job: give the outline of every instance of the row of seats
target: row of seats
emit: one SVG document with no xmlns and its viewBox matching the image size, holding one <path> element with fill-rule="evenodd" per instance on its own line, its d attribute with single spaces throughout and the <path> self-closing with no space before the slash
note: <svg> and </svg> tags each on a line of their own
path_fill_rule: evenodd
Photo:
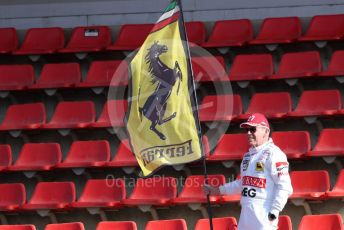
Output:
<svg viewBox="0 0 344 230">
<path fill-rule="evenodd" d="M 270 119 L 297 118 L 301 118 L 325 116 L 342 116 L 344 111 L 342 107 L 342 98 L 339 90 L 305 90 L 301 95 L 296 107 L 292 112 L 292 102 L 290 94 L 286 92 L 256 93 L 252 98 L 245 113 L 244 113 L 240 95 L 233 95 L 229 94 L 225 95 L 208 95 L 203 98 L 199 108 L 199 112 L 200 120 L 204 122 L 211 121 L 233 121 L 247 119 L 252 114 L 257 112 L 265 114 Z"/>
<path fill-rule="evenodd" d="M 327 116 L 342 116 L 344 113 L 341 96 L 338 90 L 308 90 L 303 92 L 296 108 L 292 112 L 292 104 L 290 94 L 286 92 L 262 93 L 257 93 L 253 96 L 245 113 L 244 113 L 240 95 L 209 95 L 204 97 L 200 105 L 199 115 L 202 122 L 215 121 L 228 121 L 245 120 L 253 113 L 259 112 L 265 114 L 269 119 L 296 118 Z M 92 101 L 68 101 L 59 102 L 50 121 L 46 123 L 46 111 L 43 103 L 20 104 L 11 105 L 7 110 L 4 118 L 0 126 L 0 130 L 44 129 L 64 129 L 94 127 L 119 127 L 124 126 L 123 119 L 127 110 L 127 100 L 109 100 L 104 104 L 102 112 L 97 121 L 95 107 Z"/>
<path fill-rule="evenodd" d="M 323 214 L 319 215 L 306 215 L 302 217 L 301 222 L 298 229 L 301 230 L 342 230 L 343 228 L 342 217 L 338 214 Z M 188 230 L 185 219 L 172 219 L 170 220 L 160 220 L 148 221 L 145 227 L 145 230 L 158 230 L 162 229 L 175 230 Z M 98 223 L 96 230 L 110 230 L 114 229 L 123 230 L 137 230 L 137 224 L 133 221 L 104 221 Z M 220 217 L 218 218 L 212 218 L 213 228 L 217 230 L 237 230 L 237 220 L 233 217 Z M 75 223 L 70 223 L 48 224 L 45 228 L 45 230 L 84 230 L 85 228 L 82 222 L 73 222 Z M 292 223 L 289 216 L 279 216 L 278 230 L 292 230 Z M 0 225 L 0 230 L 36 230 L 35 225 Z M 209 219 L 199 219 L 196 223 L 194 230 L 210 230 Z"/>
<path fill-rule="evenodd" d="M 18 158 L 12 166 L 12 153 L 11 146 L 7 144 L 0 145 L 0 171 L 44 171 L 62 168 L 79 168 L 102 167 L 137 167 L 138 164 L 136 159 L 130 148 L 128 139 L 121 140 L 121 142 L 113 159 L 110 162 L 111 154 L 109 142 L 105 140 L 81 141 L 74 141 L 71 146 L 66 157 L 62 163 L 62 154 L 60 146 L 58 143 L 27 143 L 23 145 Z M 202 140 L 203 141 L 204 151 L 207 156 L 209 153 L 209 144 L 206 136 L 204 136 Z"/>
<path fill-rule="evenodd" d="M 118 209 L 124 206 L 131 207 L 138 207 L 144 205 L 148 205 L 158 207 L 163 207 L 175 205 L 186 205 L 194 203 L 207 203 L 207 198 L 202 191 L 202 186 L 204 183 L 204 175 L 193 175 L 186 178 L 185 183 L 172 177 L 156 177 L 145 179 L 141 178 L 137 179 L 133 191 L 128 198 L 126 194 L 126 183 L 129 183 L 123 179 L 89 179 L 86 184 L 80 197 L 76 201 L 76 190 L 73 182 L 39 182 L 36 186 L 30 200 L 26 203 L 26 196 L 25 187 L 22 183 L 0 184 L 0 211 L 14 211 L 37 210 L 47 209 L 50 210 L 67 210 L 73 208 L 90 208 L 94 207 L 107 208 L 114 208 Z M 292 171 L 290 175 L 294 191 L 290 199 L 320 200 L 333 199 L 342 199 L 344 196 L 344 170 L 341 170 L 340 174 L 334 187 L 330 191 L 330 180 L 328 172 L 324 170 L 316 170 L 314 171 Z M 233 195 L 210 196 L 210 202 L 218 204 L 226 203 L 239 202 L 241 194 L 231 194 Z M 208 183 L 214 186 L 218 186 L 227 182 L 223 174 L 216 174 L 214 175 L 208 175 Z M 177 186 L 183 186 L 181 193 L 177 194 Z"/>
<path fill-rule="evenodd" d="M 208 57 L 192 57 L 193 71 L 196 80 L 201 82 L 218 81 L 242 81 L 271 80 L 295 78 L 310 78 L 319 77 L 344 76 L 344 50 L 334 52 L 327 71 L 322 71 L 322 63 L 319 53 L 315 51 L 292 53 L 288 53 L 284 54 L 278 69 L 275 74 L 273 60 L 271 54 L 253 54 L 237 55 L 230 70 L 228 76 L 225 72 L 225 62 L 222 56 Z M 0 90 L 6 91 L 11 90 L 43 89 L 54 88 L 74 88 L 97 87 L 122 86 L 128 85 L 128 75 L 127 71 L 128 65 L 126 61 L 113 60 L 109 61 L 93 61 L 85 79 L 81 83 L 81 75 L 80 66 L 77 62 L 65 63 L 53 63 L 44 65 L 39 78 L 35 83 L 35 76 L 33 67 L 27 64 L 21 65 L 0 65 Z"/>
<path fill-rule="evenodd" d="M 11 146 L 7 144 L 0 145 L 0 171 L 38 171 L 51 170 L 59 168 L 78 168 L 101 167 L 137 167 L 138 164 L 130 148 L 127 138 L 121 141 L 121 142 L 112 160 L 110 160 L 111 154 L 109 143 L 105 140 L 81 141 L 74 141 L 71 146 L 66 157 L 62 163 L 62 152 L 58 143 L 28 143 L 24 144 L 20 152 L 18 159 L 12 164 L 12 153 Z M 344 134 L 344 129 L 323 129 L 315 146 L 311 151 L 310 134 L 306 131 L 277 131 L 272 133 L 272 137 L 275 144 L 281 148 L 285 153 L 289 159 L 301 159 L 309 157 L 321 157 L 338 156 L 342 157 L 344 154 L 344 143 L 341 138 Z M 207 162 L 217 162 L 235 160 L 241 160 L 243 156 L 249 148 L 246 134 L 225 134 L 220 137 L 219 142 L 214 150 L 213 154 L 209 154 L 209 145 L 207 137 L 203 135 L 203 142 L 204 150 Z"/>
<path fill-rule="evenodd" d="M 204 22 L 186 22 L 186 29 L 188 36 L 190 42 L 205 47 L 217 47 L 240 46 L 248 44 L 277 44 L 290 43 L 298 41 L 341 40 L 344 36 L 344 15 L 324 15 L 314 16 L 311 21 L 306 33 L 302 36 L 301 22 L 298 17 L 272 18 L 266 18 L 262 24 L 259 33 L 254 40 L 254 35 L 252 22 L 248 19 L 234 20 L 222 20 L 216 22 L 209 37 L 206 42 L 206 32 Z M 38 54 L 81 52 L 93 52 L 107 49 L 110 50 L 133 50 L 141 46 L 141 45 L 153 27 L 153 24 L 131 24 L 123 25 L 115 42 L 111 45 L 111 31 L 109 27 L 101 26 L 77 27 L 73 29 L 71 37 L 66 47 L 64 47 L 65 41 L 64 30 L 58 27 L 50 28 L 33 28 L 28 30 L 23 43 L 18 50 L 18 40 L 15 28 L 0 28 L 0 53 L 11 53 L 19 55 Z M 45 37 L 44 41 L 40 40 L 43 35 Z M 327 25 L 335 25 L 330 27 Z"/>
<path fill-rule="evenodd" d="M 91 101 L 80 101 L 66 102 L 59 102 L 49 123 L 46 122 L 46 112 L 44 104 L 42 103 L 21 104 L 11 105 L 7 110 L 4 118 L 0 126 L 0 130 L 11 130 L 34 129 L 60 129 L 81 128 L 92 127 L 96 128 L 103 127 L 116 127 L 123 126 L 123 120 L 125 112 L 127 108 L 127 100 L 109 100 L 104 104 L 102 112 L 97 121 L 96 120 L 96 113 L 94 103 Z"/>
</svg>

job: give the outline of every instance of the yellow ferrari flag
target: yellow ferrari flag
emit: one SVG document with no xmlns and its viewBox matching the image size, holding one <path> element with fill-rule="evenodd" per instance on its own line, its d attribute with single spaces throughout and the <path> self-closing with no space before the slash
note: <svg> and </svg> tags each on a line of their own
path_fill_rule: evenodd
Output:
<svg viewBox="0 0 344 230">
<path fill-rule="evenodd" d="M 173 165 L 186 163 L 201 159 L 202 153 L 200 133 L 201 134 L 197 111 L 197 105 L 191 68 L 188 46 L 186 39 L 184 24 L 179 6 L 177 1 L 172 1 L 168 6 L 129 65 L 129 105 L 125 120 L 132 149 L 141 168 L 143 176 L 149 176 L 164 165 Z"/>
</svg>

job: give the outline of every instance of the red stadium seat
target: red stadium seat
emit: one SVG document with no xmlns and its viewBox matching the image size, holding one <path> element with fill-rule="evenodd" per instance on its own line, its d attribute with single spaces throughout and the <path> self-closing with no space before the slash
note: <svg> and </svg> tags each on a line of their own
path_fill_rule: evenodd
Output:
<svg viewBox="0 0 344 230">
<path fill-rule="evenodd" d="M 328 192 L 327 195 L 330 198 L 343 198 L 344 196 L 344 170 L 342 169 L 339 174 L 338 176 L 335 184 L 331 191 Z"/>
<path fill-rule="evenodd" d="M 25 64 L 23 65 L 0 65 L 0 90 L 4 91 L 5 90 L 22 90 L 26 89 L 34 83 L 35 75 L 34 70 L 32 65 Z"/>
<path fill-rule="evenodd" d="M 17 161 L 13 165 L 8 168 L 8 170 L 13 171 L 30 171 L 49 170 L 57 164 L 61 162 L 62 155 L 59 143 L 27 143 L 23 146 Z"/>
<path fill-rule="evenodd" d="M 306 215 L 302 217 L 298 230 L 315 230 L 313 229 L 320 230 L 343 230 L 343 221 L 341 215 L 338 213 L 334 214 L 330 214 L 312 215 Z"/>
<path fill-rule="evenodd" d="M 110 61 L 96 61 L 92 62 L 89 70 L 86 77 L 85 81 L 81 82 L 77 87 L 99 87 L 120 86 L 124 86 L 128 85 L 128 75 L 127 68 L 128 70 L 128 65 L 126 61 L 112 60 Z"/>
<path fill-rule="evenodd" d="M 248 119 L 250 115 L 256 113 L 260 113 L 264 114 L 267 118 L 271 119 L 282 118 L 289 112 L 291 112 L 292 108 L 292 104 L 290 94 L 287 92 L 274 92 L 270 93 L 258 93 L 254 94 L 251 100 L 247 110 L 244 114 L 239 116 L 239 119 Z"/>
<path fill-rule="evenodd" d="M 36 230 L 36 227 L 33 225 L 0 225 L 0 230 Z"/>
<path fill-rule="evenodd" d="M 75 186 L 73 182 L 39 182 L 36 186 L 30 201 L 26 204 L 21 207 L 26 210 L 50 209 L 64 209 L 69 207 L 71 203 L 75 201 L 76 195 Z"/>
<path fill-rule="evenodd" d="M 31 88 L 35 89 L 58 88 L 64 88 L 73 87 L 81 81 L 81 76 L 80 67 L 78 63 L 60 63 L 48 64 L 44 65 L 44 66 L 40 75 L 40 77 L 37 81 Z"/>
<path fill-rule="evenodd" d="M 276 74 L 270 77 L 270 79 L 279 79 L 296 78 L 309 77 L 318 75 L 322 70 L 322 65 L 320 56 L 317 51 L 306 51 L 308 52 L 288 53 L 284 54 L 280 63 L 278 70 Z"/>
<path fill-rule="evenodd" d="M 310 151 L 305 155 L 308 156 L 315 157 L 324 156 L 322 157 L 329 156 L 344 156 L 344 143 L 342 138 L 344 134 L 344 129 L 323 129 L 320 134 L 319 138 L 316 145 L 315 146 L 312 151 Z"/>
<path fill-rule="evenodd" d="M 265 18 L 260 28 L 259 33 L 255 39 L 250 42 L 250 44 L 273 44 L 288 43 L 295 42 L 301 35 L 302 30 L 301 25 L 301 20 L 297 17 L 286 17 L 282 18 Z"/>
<path fill-rule="evenodd" d="M 330 181 L 328 172 L 324 170 L 316 170 L 314 171 L 292 171 L 290 174 L 293 189 L 293 193 L 290 199 L 300 198 L 314 200 L 321 200 L 326 198 L 326 194 L 330 189 Z"/>
<path fill-rule="evenodd" d="M 228 76 L 230 81 L 242 81 L 259 80 L 263 80 L 272 75 L 273 74 L 274 68 L 272 57 L 270 54 L 246 54 L 244 55 L 237 55 L 234 60 Z"/>
<path fill-rule="evenodd" d="M 213 218 L 212 220 L 213 224 L 213 228 L 217 230 L 237 230 L 237 222 L 235 218 L 233 217 L 223 217 L 219 218 Z M 209 219 L 199 219 L 196 224 L 195 226 L 195 230 L 210 230 L 210 228 Z"/>
<path fill-rule="evenodd" d="M 204 175 L 194 175 L 192 176 L 188 176 L 185 181 L 185 183 L 183 189 L 178 196 L 178 197 L 173 200 L 174 205 L 175 204 L 179 204 L 198 203 L 205 203 L 207 202 L 207 198 L 204 194 L 202 190 L 202 187 L 205 182 L 204 177 Z M 208 175 L 208 184 L 215 186 L 219 186 L 225 183 L 225 179 L 224 175 L 217 174 L 215 175 Z M 220 202 L 221 197 L 219 196 L 210 196 L 210 200 L 213 204 L 214 203 Z"/>
<path fill-rule="evenodd" d="M 11 146 L 7 144 L 0 144 L 0 171 L 8 169 L 6 168 L 11 165 L 12 161 L 12 153 Z"/>
<path fill-rule="evenodd" d="M 15 28 L 0 28 L 0 54 L 3 54 L 10 53 L 17 49 L 18 45 L 18 39 Z"/>
<path fill-rule="evenodd" d="M 124 181 L 123 179 L 91 179 L 87 181 L 87 182 L 80 197 L 77 202 L 72 203 L 72 207 L 84 208 L 91 207 L 89 208 L 100 207 L 105 207 L 109 208 L 114 207 L 121 207 L 121 201 L 126 198 L 126 191 Z"/>
<path fill-rule="evenodd" d="M 122 25 L 117 39 L 112 45 L 108 46 L 108 50 L 126 50 L 124 51 L 134 50 L 140 47 L 142 47 L 141 46 L 152 29 L 153 28 L 153 24 L 128 24 L 126 25 Z"/>
<path fill-rule="evenodd" d="M 320 73 L 318 74 L 321 76 L 343 76 L 344 74 L 344 51 L 340 50 L 338 50 L 333 53 L 327 70 Z"/>
<path fill-rule="evenodd" d="M 35 129 L 39 128 L 44 124 L 46 119 L 45 108 L 43 103 L 34 103 L 30 104 L 22 104 L 12 105 L 7 109 L 5 117 L 2 122 L 0 126 L 0 130 L 12 130 L 31 129 Z"/>
<path fill-rule="evenodd" d="M 106 164 L 110 159 L 110 147 L 108 141 L 104 140 L 97 140 L 93 141 L 74 141 L 70 148 L 70 149 L 66 158 L 63 162 L 57 165 L 58 168 L 67 168 L 90 167 L 100 167 Z"/>
<path fill-rule="evenodd" d="M 206 31 L 204 22 L 198 21 L 193 21 L 191 22 L 186 22 L 185 25 L 187 36 L 190 47 L 192 47 L 195 45 L 200 45 L 205 42 L 206 36 Z"/>
<path fill-rule="evenodd" d="M 283 216 L 279 216 L 278 226 L 278 230 L 292 230 L 292 223 L 290 217 L 285 215 L 281 215 Z"/>
<path fill-rule="evenodd" d="M 88 126 L 95 121 L 95 112 L 94 103 L 91 101 L 75 101 L 73 102 L 60 102 L 57 106 L 55 110 L 54 114 L 50 122 L 43 126 L 43 128 L 52 129 L 57 129 L 80 128 L 84 128 Z"/>
<path fill-rule="evenodd" d="M 56 52 L 64 47 L 64 32 L 62 28 L 58 27 L 52 27 L 50 28 L 33 28 L 29 29 L 26 33 L 25 38 L 19 50 L 15 51 L 14 54 L 26 55 L 49 54 Z"/>
<path fill-rule="evenodd" d="M 92 127 L 120 127 L 124 126 L 124 122 L 123 120 L 125 116 L 126 110 L 127 112 L 128 102 L 125 100 L 107 100 L 103 107 L 103 110 L 97 121 L 92 124 Z"/>
<path fill-rule="evenodd" d="M 300 37 L 299 40 L 302 41 L 309 41 L 332 40 L 339 40 L 344 38 L 344 14 L 341 14 L 337 15 L 322 15 L 314 16 L 311 21 L 307 31 L 304 36 Z M 334 26 L 329 26 L 329 25 L 333 25 Z"/>
<path fill-rule="evenodd" d="M 135 222 L 133 221 L 103 221 L 98 223 L 96 230 L 111 230 L 115 229 L 122 230 L 137 230 L 137 226 Z"/>
<path fill-rule="evenodd" d="M 177 183 L 175 178 L 171 177 L 154 177 L 146 179 L 140 178 L 137 179 L 135 187 L 130 197 L 122 201 L 123 204 L 129 206 L 149 205 L 160 206 L 166 206 L 170 205 L 172 200 L 176 197 L 177 193 Z"/>
<path fill-rule="evenodd" d="M 296 159 L 303 158 L 308 151 L 310 151 L 311 147 L 311 142 L 309 133 L 306 131 L 276 131 L 272 133 L 272 138 L 274 142 L 286 155 L 288 159 Z"/>
<path fill-rule="evenodd" d="M 170 220 L 161 220 L 149 221 L 146 225 L 145 230 L 162 230 L 160 229 L 169 230 L 187 230 L 187 225 L 184 219 L 172 219 Z"/>
<path fill-rule="evenodd" d="M 229 80 L 226 78 L 225 67 L 225 62 L 223 57 L 221 56 L 202 56 L 200 57 L 192 57 L 192 62 L 193 74 L 195 78 L 196 81 L 204 82 L 217 81 L 224 81 Z"/>
<path fill-rule="evenodd" d="M 107 164 L 107 166 L 114 167 L 123 167 L 138 166 L 137 160 L 136 159 L 130 148 L 129 141 L 128 139 L 123 139 L 125 140 L 122 140 L 112 161 Z"/>
<path fill-rule="evenodd" d="M 106 26 L 89 26 L 85 27 L 77 27 L 73 29 L 71 37 L 66 48 L 58 50 L 60 51 L 58 52 L 67 53 L 93 52 L 104 50 L 111 42 L 111 35 L 110 28 Z"/>
<path fill-rule="evenodd" d="M 79 222 L 75 222 L 73 223 L 66 223 L 50 224 L 46 225 L 45 229 L 43 230 L 85 230 L 83 223 Z"/>
<path fill-rule="evenodd" d="M 202 46 L 205 47 L 218 47 L 239 46 L 243 46 L 253 38 L 253 27 L 251 21 L 247 19 L 243 19 L 239 20 L 229 20 L 217 21 L 214 26 L 209 38 Z"/>
<path fill-rule="evenodd" d="M 244 154 L 248 151 L 249 147 L 250 147 L 248 143 L 247 134 L 224 134 L 220 139 L 215 150 L 214 149 L 214 153 L 207 158 L 208 161 L 215 161 L 234 160 L 241 160 Z"/>
<path fill-rule="evenodd" d="M 338 90 L 312 90 L 308 91 L 304 91 L 301 96 L 298 104 L 294 111 L 287 114 L 287 116 L 292 117 L 318 116 L 327 116 L 335 114 L 339 110 L 341 109 L 342 105 L 341 96 Z"/>
<path fill-rule="evenodd" d="M 26 191 L 24 185 L 21 183 L 14 183 L 10 184 L 0 184 L 0 210 L 3 211 L 13 211 L 19 209 L 26 201 Z"/>
<path fill-rule="evenodd" d="M 229 121 L 234 119 L 238 116 L 242 114 L 243 110 L 240 95 L 209 95 L 204 97 L 202 102 L 199 108 L 199 113 L 200 121 L 204 122 L 209 121 Z"/>
</svg>

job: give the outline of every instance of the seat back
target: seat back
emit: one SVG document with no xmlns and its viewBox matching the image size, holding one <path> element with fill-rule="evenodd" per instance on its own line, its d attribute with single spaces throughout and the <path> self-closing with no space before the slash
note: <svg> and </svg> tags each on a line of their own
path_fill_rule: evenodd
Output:
<svg viewBox="0 0 344 230">
<path fill-rule="evenodd" d="M 97 140 L 93 141 L 74 141 L 72 144 L 68 154 L 65 160 L 63 161 L 66 163 L 73 163 L 90 162 L 109 161 L 110 159 L 110 147 L 108 141 L 104 140 Z"/>
<path fill-rule="evenodd" d="M 213 228 L 217 230 L 237 230 L 237 222 L 235 218 L 233 217 L 223 217 L 219 218 L 213 218 L 212 220 L 213 224 Z M 210 230 L 210 228 L 209 219 L 199 219 L 196 224 L 195 229 L 196 230 Z"/>
<path fill-rule="evenodd" d="M 36 227 L 33 225 L 0 225 L 0 230 L 36 230 Z"/>
<path fill-rule="evenodd" d="M 292 185 L 294 192 L 294 194 L 301 193 L 311 193 L 324 192 L 328 192 L 330 188 L 330 181 L 328 172 L 324 170 L 316 170 L 312 171 L 292 171 L 290 174 Z"/>
<path fill-rule="evenodd" d="M 304 91 L 301 96 L 298 104 L 296 108 L 295 107 L 295 111 L 305 111 L 320 112 L 318 113 L 324 112 L 327 110 L 337 110 L 341 109 L 342 105 L 341 96 L 339 91 L 337 90 L 307 90 L 309 91 Z"/>
<path fill-rule="evenodd" d="M 15 28 L 11 27 L 12 28 L 0 28 L 0 53 L 8 53 L 13 51 L 17 49 L 18 45 L 18 39 Z"/>
<path fill-rule="evenodd" d="M 40 78 L 38 79 L 36 84 L 48 85 L 53 87 L 55 85 L 58 87 L 65 85 L 68 85 L 75 84 L 79 83 L 81 79 L 81 75 L 79 63 L 73 62 L 71 63 L 58 63 L 48 64 L 44 65 L 44 66 L 40 75 Z"/>
<path fill-rule="evenodd" d="M 224 157 L 228 159 L 228 160 L 232 159 L 233 160 L 241 160 L 243 155 L 248 151 L 249 147 L 250 147 L 248 143 L 247 134 L 225 134 L 221 136 L 221 137 L 212 157 L 212 158 L 216 158 L 216 156 L 220 157 L 221 155 L 222 159 Z"/>
<path fill-rule="evenodd" d="M 7 90 L 22 89 L 26 87 L 31 86 L 34 82 L 35 76 L 33 66 L 28 64 L 24 64 L 22 65 L 0 65 L 0 90 Z"/>
<path fill-rule="evenodd" d="M 9 184 L 0 184 L 0 207 L 15 205 L 21 205 L 25 203 L 26 201 L 26 193 L 25 186 L 21 183 L 13 183 Z"/>
<path fill-rule="evenodd" d="M 146 225 L 145 230 L 158 230 L 162 229 L 167 230 L 187 230 L 187 226 L 185 220 L 183 219 L 174 219 L 170 220 L 163 220 L 149 221 Z"/>
<path fill-rule="evenodd" d="M 123 120 L 127 110 L 128 104 L 126 100 L 109 100 L 104 104 L 102 112 L 97 121 L 98 122 L 105 122 L 109 123 L 113 126 L 117 127 L 125 125 L 124 124 Z"/>
<path fill-rule="evenodd" d="M 322 230 L 342 230 L 343 228 L 343 221 L 341 215 L 337 213 L 338 214 L 332 214 L 312 215 L 306 215 L 302 217 L 300 224 L 298 229 L 301 230 L 315 230 L 313 229 Z"/>
<path fill-rule="evenodd" d="M 98 223 L 96 230 L 112 230 L 116 229 L 121 230 L 137 230 L 137 227 L 135 222 L 131 221 L 103 221 Z"/>
<path fill-rule="evenodd" d="M 73 182 L 39 182 L 36 186 L 32 196 L 28 204 L 48 204 L 69 203 L 75 201 L 76 193 L 75 186 Z"/>
<path fill-rule="evenodd" d="M 85 230 L 83 223 L 79 222 L 76 222 L 72 223 L 66 223 L 50 224 L 46 225 L 45 230 Z"/>
<path fill-rule="evenodd" d="M 0 144 L 0 168 L 2 167 L 6 167 L 11 165 L 12 161 L 12 153 L 11 146 L 7 144 Z"/>
<path fill-rule="evenodd" d="M 185 27 L 189 43 L 193 43 L 199 45 L 200 45 L 205 42 L 206 36 L 206 31 L 204 22 L 198 21 L 193 21 L 191 22 L 187 22 L 185 23 Z"/>
<path fill-rule="evenodd" d="M 274 142 L 287 156 L 287 158 L 289 154 L 298 153 L 305 153 L 309 151 L 310 151 L 311 147 L 310 134 L 306 131 L 276 131 L 272 133 L 272 138 Z"/>
<path fill-rule="evenodd" d="M 135 187 L 130 197 L 130 199 L 141 198 L 139 199 L 146 198 L 150 198 L 155 197 L 153 198 L 167 199 L 171 199 L 175 198 L 177 194 L 176 179 L 172 177 L 154 177 L 150 178 L 145 178 L 147 179 L 139 178 L 136 182 Z"/>
<path fill-rule="evenodd" d="M 292 224 L 291 220 L 289 216 L 283 215 L 284 216 L 279 216 L 278 226 L 278 230 L 292 230 Z"/>
<path fill-rule="evenodd" d="M 342 138 L 344 134 L 344 129 L 323 129 L 321 132 L 316 145 L 315 146 L 313 150 L 316 151 L 344 151 L 344 144 Z"/>
<path fill-rule="evenodd" d="M 258 93 L 254 94 L 247 109 L 246 114 L 262 113 L 263 114 L 268 117 L 275 114 L 285 114 L 292 111 L 292 104 L 290 94 L 287 92 L 274 92 L 272 93 Z"/>
</svg>

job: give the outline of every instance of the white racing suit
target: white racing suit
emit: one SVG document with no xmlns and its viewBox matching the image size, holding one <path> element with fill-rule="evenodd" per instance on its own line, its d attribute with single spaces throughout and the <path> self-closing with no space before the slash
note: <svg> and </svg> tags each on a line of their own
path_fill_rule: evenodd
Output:
<svg viewBox="0 0 344 230">
<path fill-rule="evenodd" d="M 239 230 L 277 230 L 279 212 L 281 212 L 293 190 L 292 187 L 290 177 L 288 172 L 289 168 L 286 155 L 275 145 L 274 145 L 272 140 L 270 137 L 269 141 L 260 146 L 250 148 L 248 153 L 245 154 L 241 163 L 240 172 L 241 170 L 241 177 L 242 178 L 219 187 L 221 194 L 236 194 L 241 193 L 241 198 L 240 202 L 242 207 L 238 227 Z M 269 221 L 268 216 L 269 211 L 277 217 L 274 221 Z"/>
</svg>

